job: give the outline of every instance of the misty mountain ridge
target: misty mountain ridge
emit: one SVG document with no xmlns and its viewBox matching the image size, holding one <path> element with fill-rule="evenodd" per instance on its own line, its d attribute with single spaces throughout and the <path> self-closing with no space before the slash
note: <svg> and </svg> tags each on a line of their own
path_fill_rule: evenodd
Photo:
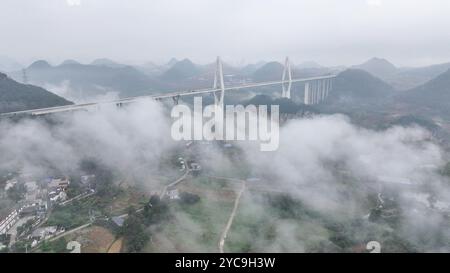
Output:
<svg viewBox="0 0 450 273">
<path fill-rule="evenodd" d="M 323 68 L 323 66 L 314 61 L 306 61 L 301 63 L 297 65 L 294 66 L 298 69 L 309 69 L 313 68 L 316 69 Z"/>
<path fill-rule="evenodd" d="M 376 101 L 383 100 L 394 94 L 394 90 L 390 85 L 378 78 L 363 70 L 355 69 L 348 69 L 338 74 L 333 83 L 333 87 L 329 94 L 327 101 L 331 103 L 352 103 L 356 102 L 369 103 L 374 100 Z"/>
<path fill-rule="evenodd" d="M 203 88 L 211 86 L 215 69 L 215 62 L 204 65 L 197 64 L 186 58 L 180 61 L 173 58 L 168 62 L 173 65 L 166 69 L 167 64 L 162 66 L 150 63 L 135 67 L 117 63 L 109 59 L 103 58 L 94 61 L 90 64 L 81 64 L 72 60 L 67 60 L 57 66 L 53 66 L 43 59 L 33 63 L 25 70 L 29 82 L 43 87 L 65 96 L 66 92 L 58 92 L 59 89 L 67 89 L 77 96 L 67 96 L 72 99 L 85 97 L 90 98 L 111 93 L 117 93 L 119 97 L 128 97 L 156 93 L 162 93 L 168 90 L 183 90 L 197 88 Z M 292 65 L 293 78 L 302 78 L 333 74 L 339 74 L 336 87 L 339 94 L 339 100 L 380 99 L 395 89 L 391 84 L 397 78 L 403 75 L 424 75 L 430 77 L 450 64 L 443 64 L 419 68 L 397 68 L 387 60 L 380 58 L 372 58 L 363 64 L 353 67 L 361 67 L 360 71 L 364 71 L 368 73 L 355 72 L 356 69 L 350 69 L 341 74 L 342 68 L 332 68 L 321 66 L 314 62 L 306 62 L 296 66 Z M 236 67 L 223 62 L 223 68 L 226 79 L 231 85 L 238 85 L 241 80 L 257 82 L 281 80 L 284 66 L 281 62 L 273 62 L 249 64 L 243 67 Z M 18 81 L 24 80 L 22 71 L 11 72 L 11 77 Z M 345 77 L 348 84 L 345 88 L 341 86 L 340 77 Z M 382 75 L 388 79 L 384 80 L 376 75 Z M 368 75 L 372 75 L 370 84 Z M 379 81 L 375 85 L 376 77 Z"/>
<path fill-rule="evenodd" d="M 171 67 L 175 64 L 179 62 L 179 60 L 173 57 L 165 64 L 165 66 L 170 68 Z"/>
<path fill-rule="evenodd" d="M 241 68 L 241 73 L 244 75 L 251 75 L 257 70 L 266 64 L 266 62 L 258 62 L 260 63 L 248 64 Z"/>
<path fill-rule="evenodd" d="M 424 84 L 429 81 L 450 69 L 450 62 L 446 63 L 438 64 L 428 66 L 412 68 L 405 68 L 401 69 L 393 76 L 387 80 L 390 84 L 400 90 L 409 90 Z"/>
<path fill-rule="evenodd" d="M 429 81 L 424 84 L 410 90 L 404 91 L 396 98 L 400 101 L 422 106 L 436 108 L 434 107 L 444 108 L 448 110 L 449 106 L 450 96 L 450 69 L 435 78 Z"/>
<path fill-rule="evenodd" d="M 109 59 L 105 58 L 98 58 L 100 59 L 96 59 L 90 63 L 92 64 L 90 65 L 103 66 L 114 68 L 118 68 L 127 66 L 128 65 L 118 63 Z"/>
<path fill-rule="evenodd" d="M 359 65 L 356 65 L 351 68 L 356 69 L 360 69 L 370 73 L 375 76 L 381 79 L 386 79 L 391 77 L 397 72 L 397 68 L 391 63 L 385 59 L 375 57 Z"/>
<path fill-rule="evenodd" d="M 165 80 L 172 81 L 176 81 L 190 78 L 196 76 L 198 76 L 201 72 L 200 68 L 190 60 L 186 58 L 180 61 L 179 61 L 174 64 L 166 71 L 162 74 L 161 78 Z"/>
<path fill-rule="evenodd" d="M 278 105 L 280 113 L 285 114 L 295 114 L 299 113 L 308 112 L 314 113 L 318 111 L 312 106 L 294 102 L 293 100 L 285 98 L 273 98 L 272 96 L 264 95 L 256 95 L 250 99 L 243 102 L 242 104 L 246 106 L 249 105 L 266 105 L 270 112 L 270 105 Z"/>
<path fill-rule="evenodd" d="M 281 63 L 273 61 L 274 62 L 269 62 L 265 64 L 259 68 L 254 72 L 253 71 L 252 77 L 254 81 L 259 82 L 277 80 L 281 80 L 282 75 L 283 73 L 284 67 Z"/>
<path fill-rule="evenodd" d="M 353 66 L 352 68 L 363 70 L 381 79 L 393 87 L 398 90 L 409 90 L 422 85 L 450 69 L 450 63 L 445 63 L 426 66 L 418 67 L 397 67 L 387 60 L 382 58 L 372 58 L 362 64 Z"/>
<path fill-rule="evenodd" d="M 0 113 L 9 112 L 28 110 L 33 109 L 67 105 L 73 104 L 73 103 L 40 87 L 32 85 L 21 84 L 8 77 L 6 74 L 0 73 Z"/>
<path fill-rule="evenodd" d="M 117 92 L 120 97 L 128 97 L 149 94 L 154 90 L 165 90 L 165 86 L 157 80 L 145 74 L 130 66 L 124 66 L 112 67 L 108 65 L 100 65 L 84 64 L 69 62 L 56 66 L 52 66 L 47 62 L 42 59 L 31 64 L 26 70 L 27 77 L 29 82 L 38 85 L 43 86 L 52 85 L 52 86 L 69 89 L 74 93 L 72 97 L 89 97 L 103 95 L 109 92 Z M 23 77 L 22 71 L 11 73 L 12 78 L 18 81 L 22 81 Z M 69 85 L 63 87 L 65 84 Z"/>
<path fill-rule="evenodd" d="M 42 69 L 49 69 L 53 67 L 46 61 L 44 60 L 38 60 L 34 62 L 26 68 L 27 70 Z M 64 65 L 64 62 L 61 64 Z"/>
<path fill-rule="evenodd" d="M 69 59 L 64 61 L 60 64 L 63 65 L 78 64 L 80 64 L 79 62 L 71 59 Z"/>
</svg>

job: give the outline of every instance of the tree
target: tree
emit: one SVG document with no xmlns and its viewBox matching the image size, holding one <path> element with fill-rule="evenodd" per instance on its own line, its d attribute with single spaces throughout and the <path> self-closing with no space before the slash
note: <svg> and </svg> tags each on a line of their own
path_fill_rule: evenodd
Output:
<svg viewBox="0 0 450 273">
<path fill-rule="evenodd" d="M 25 253 L 30 246 L 28 242 L 21 241 L 17 241 L 12 247 L 12 252 L 17 253 Z"/>
<path fill-rule="evenodd" d="M 183 204 L 194 204 L 198 202 L 199 202 L 200 198 L 198 195 L 185 192 L 182 192 L 180 195 L 180 202 Z"/>
<path fill-rule="evenodd" d="M 8 198 L 16 202 L 24 198 L 26 191 L 25 185 L 21 184 L 15 184 L 14 186 L 9 189 L 8 188 L 7 194 Z"/>
<path fill-rule="evenodd" d="M 22 225 L 18 227 L 17 228 L 17 235 L 21 235 L 24 232 L 28 232 L 31 228 L 34 222 L 34 221 L 35 220 L 31 219 L 29 220 L 25 223 Z"/>
<path fill-rule="evenodd" d="M 145 227 L 140 218 L 134 214 L 132 214 L 125 220 L 122 229 L 122 233 L 126 241 L 127 247 L 128 252 L 138 252 L 145 246 L 149 239 L 149 235 L 145 232 Z"/>
<path fill-rule="evenodd" d="M 167 218 L 169 214 L 169 208 L 166 202 L 159 199 L 159 197 L 152 197 L 150 200 L 146 205 L 143 212 L 144 220 L 145 224 L 148 225 L 152 224 L 156 224 L 163 220 Z"/>
<path fill-rule="evenodd" d="M 49 242 L 48 244 L 50 251 L 50 252 L 59 253 L 63 253 L 68 252 L 67 247 L 67 241 L 63 238 L 61 238 L 55 241 Z"/>
</svg>

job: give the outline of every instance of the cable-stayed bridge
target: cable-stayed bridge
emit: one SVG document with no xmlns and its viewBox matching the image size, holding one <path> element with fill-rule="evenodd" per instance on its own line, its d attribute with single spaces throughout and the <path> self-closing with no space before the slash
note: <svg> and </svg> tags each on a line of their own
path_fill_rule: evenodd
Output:
<svg viewBox="0 0 450 273">
<path fill-rule="evenodd" d="M 304 103 L 309 105 L 318 104 L 327 98 L 332 87 L 333 80 L 337 75 L 329 75 L 305 78 L 293 79 L 289 58 L 285 59 L 284 70 L 280 81 L 272 81 L 253 83 L 236 86 L 225 86 L 221 59 L 218 57 L 216 63 L 216 69 L 212 88 L 183 91 L 171 92 L 160 94 L 148 95 L 126 98 L 104 102 L 97 102 L 81 104 L 53 107 L 13 112 L 0 114 L 0 117 L 8 117 L 29 115 L 34 116 L 73 111 L 95 109 L 101 107 L 101 105 L 114 105 L 118 107 L 144 99 L 151 99 L 156 100 L 171 99 L 177 105 L 180 97 L 198 95 L 213 94 L 215 99 L 215 104 L 223 108 L 225 92 L 232 91 L 239 91 L 245 89 L 267 86 L 282 85 L 282 92 L 281 96 L 285 98 L 291 98 L 291 88 L 293 83 L 304 83 L 305 88 L 304 97 Z"/>
</svg>

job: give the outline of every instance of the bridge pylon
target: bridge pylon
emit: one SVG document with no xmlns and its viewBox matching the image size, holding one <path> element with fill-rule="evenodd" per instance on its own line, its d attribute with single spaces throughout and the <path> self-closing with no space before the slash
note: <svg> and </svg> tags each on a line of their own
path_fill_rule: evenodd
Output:
<svg viewBox="0 0 450 273">
<path fill-rule="evenodd" d="M 290 65 L 289 59 L 290 58 L 286 57 L 284 67 L 282 78 L 282 97 L 285 98 L 291 98 L 291 94 L 292 78 L 291 66 Z"/>
<path fill-rule="evenodd" d="M 179 101 L 180 95 L 179 95 L 172 97 L 174 104 L 174 105 L 178 105 L 179 103 Z"/>
<path fill-rule="evenodd" d="M 214 79 L 213 89 L 221 89 L 218 91 L 214 92 L 215 105 L 219 107 L 223 110 L 224 106 L 224 102 L 225 88 L 224 83 L 223 68 L 221 60 L 219 56 L 218 55 L 216 62 L 216 68 L 215 72 Z"/>
</svg>

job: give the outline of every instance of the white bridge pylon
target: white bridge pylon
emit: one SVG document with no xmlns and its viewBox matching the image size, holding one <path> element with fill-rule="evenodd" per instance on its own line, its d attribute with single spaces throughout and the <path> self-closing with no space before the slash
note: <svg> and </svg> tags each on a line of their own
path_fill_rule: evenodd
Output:
<svg viewBox="0 0 450 273">
<path fill-rule="evenodd" d="M 290 64 L 289 59 L 290 58 L 286 57 L 284 67 L 282 78 L 282 97 L 290 99 L 291 97 L 292 77 L 291 67 Z"/>
<path fill-rule="evenodd" d="M 214 94 L 215 105 L 221 109 L 225 108 L 224 107 L 224 100 L 225 90 L 224 81 L 223 68 L 221 60 L 219 56 L 218 55 L 216 62 L 216 68 L 215 72 L 214 79 L 213 89 L 220 89 L 220 91 L 212 93 Z"/>
<path fill-rule="evenodd" d="M 313 104 L 319 104 L 327 98 L 332 87 L 332 82 L 333 78 L 326 78 L 324 79 L 320 79 L 308 81 L 305 81 L 304 86 L 304 104 L 312 105 Z M 282 92 L 281 97 L 291 99 L 291 88 L 293 83 L 291 65 L 288 57 L 286 57 L 282 77 Z"/>
</svg>

